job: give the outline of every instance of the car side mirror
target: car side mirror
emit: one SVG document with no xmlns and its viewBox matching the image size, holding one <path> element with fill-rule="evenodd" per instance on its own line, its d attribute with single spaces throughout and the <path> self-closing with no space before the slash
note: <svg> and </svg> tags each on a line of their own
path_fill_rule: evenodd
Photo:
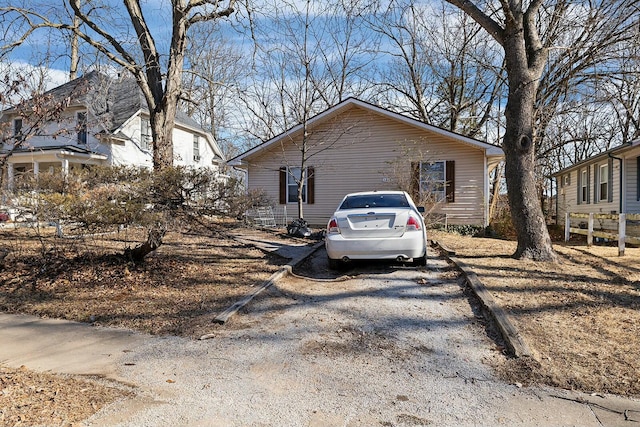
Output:
<svg viewBox="0 0 640 427">
<path fill-rule="evenodd" d="M 418 206 L 417 209 L 419 213 L 424 214 L 425 212 L 425 207 L 423 206 Z"/>
</svg>

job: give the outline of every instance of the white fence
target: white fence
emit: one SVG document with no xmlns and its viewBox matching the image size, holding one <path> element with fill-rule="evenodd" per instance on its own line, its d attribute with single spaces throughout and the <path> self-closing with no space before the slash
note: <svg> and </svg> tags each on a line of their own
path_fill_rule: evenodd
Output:
<svg viewBox="0 0 640 427">
<path fill-rule="evenodd" d="M 587 236 L 587 246 L 593 245 L 593 238 L 596 237 L 618 241 L 618 255 L 623 256 L 625 252 L 625 243 L 640 244 L 640 238 L 632 236 L 627 236 L 627 221 L 640 221 L 640 214 L 601 214 L 591 213 L 587 214 L 566 212 L 565 217 L 565 241 L 569 241 L 571 233 L 585 235 Z M 607 221 L 613 224 L 617 223 L 617 233 L 603 230 L 594 230 L 594 220 Z M 571 227 L 571 219 L 578 219 L 587 220 L 587 228 L 581 228 Z"/>
</svg>

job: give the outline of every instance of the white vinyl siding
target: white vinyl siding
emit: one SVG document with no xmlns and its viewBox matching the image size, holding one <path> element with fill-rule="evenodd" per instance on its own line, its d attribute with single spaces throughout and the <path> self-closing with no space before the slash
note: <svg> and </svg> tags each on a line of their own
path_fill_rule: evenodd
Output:
<svg viewBox="0 0 640 427">
<path fill-rule="evenodd" d="M 318 127 L 309 130 L 309 139 L 321 138 L 324 146 L 332 147 L 313 155 L 309 161 L 315 167 L 314 204 L 304 206 L 304 218 L 313 225 L 325 225 L 345 194 L 353 192 L 375 190 L 394 190 L 399 188 L 400 181 L 409 182 L 411 170 L 411 161 L 428 161 L 432 159 L 456 161 L 455 203 L 446 203 L 436 207 L 437 213 L 448 215 L 450 224 L 484 224 L 484 181 L 485 167 L 483 150 L 451 139 L 446 136 L 429 132 L 354 106 L 335 119 L 328 119 Z M 249 190 L 264 189 L 274 200 L 278 201 L 280 168 L 284 166 L 294 166 L 300 158 L 300 151 L 291 143 L 282 145 L 275 144 L 264 151 L 247 158 Z"/>
</svg>

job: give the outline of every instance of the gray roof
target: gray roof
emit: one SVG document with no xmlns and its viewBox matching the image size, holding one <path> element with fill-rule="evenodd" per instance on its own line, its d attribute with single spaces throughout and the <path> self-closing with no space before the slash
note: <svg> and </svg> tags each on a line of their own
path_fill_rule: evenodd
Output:
<svg viewBox="0 0 640 427">
<path fill-rule="evenodd" d="M 50 95 L 54 99 L 58 100 L 70 97 L 70 106 L 86 106 L 96 117 L 100 117 L 108 132 L 115 132 L 128 120 L 139 111 L 149 112 L 146 101 L 135 79 L 128 75 L 115 78 L 108 76 L 97 71 L 91 71 L 85 75 L 47 91 L 44 96 Z M 204 131 L 201 125 L 179 110 L 176 116 L 176 123 L 192 128 Z"/>
</svg>

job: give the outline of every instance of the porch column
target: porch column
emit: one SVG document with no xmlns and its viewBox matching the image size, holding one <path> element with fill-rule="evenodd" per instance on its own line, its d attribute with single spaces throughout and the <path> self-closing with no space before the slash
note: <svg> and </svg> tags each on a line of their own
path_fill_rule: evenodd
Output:
<svg viewBox="0 0 640 427">
<path fill-rule="evenodd" d="M 61 164 L 62 162 L 62 173 L 64 177 L 67 177 L 69 172 L 69 160 L 67 159 L 62 159 Z"/>
<path fill-rule="evenodd" d="M 37 178 L 39 173 L 39 162 L 35 161 L 33 163 L 33 173 L 35 178 Z"/>
<path fill-rule="evenodd" d="M 7 165 L 7 187 L 10 191 L 14 189 L 14 175 L 15 177 L 14 170 L 14 164 L 9 162 Z"/>
</svg>

